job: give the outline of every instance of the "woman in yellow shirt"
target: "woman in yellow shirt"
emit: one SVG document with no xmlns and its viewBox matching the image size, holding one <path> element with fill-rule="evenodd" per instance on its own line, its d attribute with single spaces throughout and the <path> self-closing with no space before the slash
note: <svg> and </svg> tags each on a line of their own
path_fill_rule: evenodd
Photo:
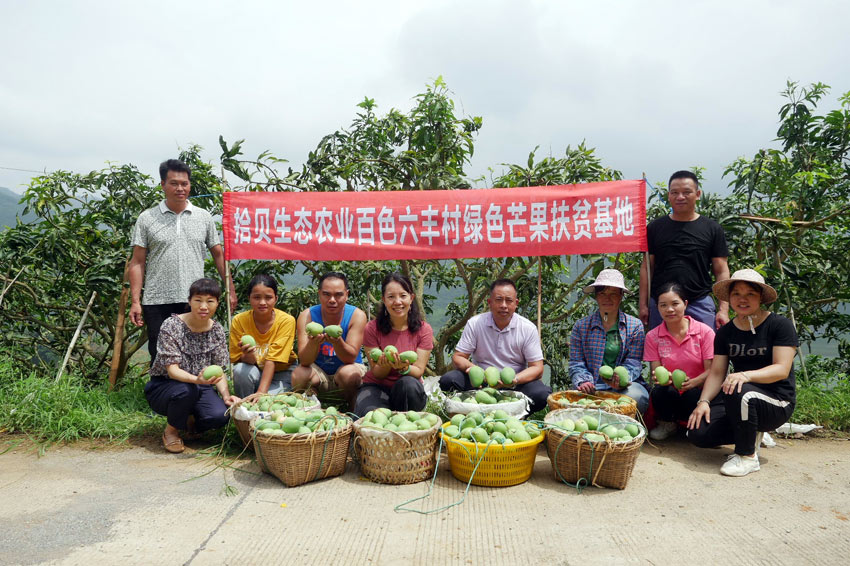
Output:
<svg viewBox="0 0 850 566">
<path fill-rule="evenodd" d="M 265 393 L 276 393 L 291 390 L 291 366 L 298 359 L 293 349 L 296 327 L 294 317 L 274 307 L 278 299 L 278 285 L 275 279 L 265 274 L 258 274 L 249 282 L 249 299 L 251 310 L 240 313 L 233 318 L 230 331 L 229 348 L 233 376 L 234 390 L 239 397 L 245 397 L 256 392 Z"/>
</svg>

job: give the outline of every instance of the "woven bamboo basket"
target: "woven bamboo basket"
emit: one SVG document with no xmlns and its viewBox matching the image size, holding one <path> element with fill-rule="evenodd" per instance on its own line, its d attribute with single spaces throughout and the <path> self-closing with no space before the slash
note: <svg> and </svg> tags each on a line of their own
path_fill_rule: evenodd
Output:
<svg viewBox="0 0 850 566">
<path fill-rule="evenodd" d="M 547 449 L 556 479 L 573 484 L 581 480 L 595 486 L 623 489 L 627 486 L 642 445 L 646 437 L 646 428 L 631 417 L 604 412 L 596 409 L 563 409 L 549 412 L 543 421 L 547 424 L 553 424 L 566 418 L 577 419 L 588 414 L 599 419 L 599 427 L 609 424 L 636 424 L 640 431 L 639 435 L 629 442 L 611 442 L 605 434 L 598 431 L 590 431 L 579 433 L 565 431 L 556 427 L 549 428 L 547 432 Z M 605 442 L 591 442 L 585 439 L 585 435 L 594 433 L 605 437 Z"/>
<path fill-rule="evenodd" d="M 545 430 L 539 436 L 530 440 L 507 445 L 492 443 L 488 445 L 453 438 L 441 434 L 446 445 L 452 474 L 458 480 L 480 486 L 493 487 L 506 487 L 520 484 L 528 480 L 534 468 L 538 446 L 546 436 Z M 444 428 L 452 423 L 445 423 Z"/>
<path fill-rule="evenodd" d="M 442 424 L 439 420 L 431 429 L 401 432 L 384 430 L 362 425 L 362 418 L 354 423 L 354 452 L 359 461 L 363 475 L 374 482 L 397 485 L 417 483 L 431 478 L 436 464 L 438 432 Z"/>
<path fill-rule="evenodd" d="M 255 403 L 258 399 L 266 394 L 255 393 L 246 397 L 233 405 L 230 409 L 230 413 L 233 417 L 233 421 L 241 439 L 246 447 L 251 450 L 252 444 L 252 433 L 249 428 L 250 422 L 261 412 L 256 412 L 256 414 L 247 420 L 239 418 L 237 414 L 238 408 L 245 403 Z M 314 400 L 299 393 L 291 392 L 285 394 L 295 396 L 305 401 L 312 401 Z M 309 410 L 321 406 L 318 403 L 309 407 L 304 407 L 304 410 Z"/>
<path fill-rule="evenodd" d="M 253 444 L 257 460 L 263 470 L 275 476 L 290 488 L 316 480 L 341 475 L 345 470 L 353 428 L 350 422 L 344 427 L 328 431 L 324 431 L 305 434 L 270 435 L 259 433 L 254 435 L 253 420 L 249 428 L 254 440 Z M 337 418 L 334 416 L 327 416 L 322 419 Z"/>
<path fill-rule="evenodd" d="M 591 410 L 586 407 L 574 403 L 580 399 L 585 398 L 593 400 L 601 400 L 608 399 L 617 400 L 625 395 L 614 392 L 606 391 L 600 391 L 590 394 L 575 390 L 569 390 L 551 393 L 547 399 L 548 406 L 551 411 L 562 409 L 580 409 Z M 630 404 L 600 406 L 600 408 L 608 413 L 621 414 L 635 419 L 637 412 L 637 402 L 633 399 L 629 398 Z"/>
</svg>

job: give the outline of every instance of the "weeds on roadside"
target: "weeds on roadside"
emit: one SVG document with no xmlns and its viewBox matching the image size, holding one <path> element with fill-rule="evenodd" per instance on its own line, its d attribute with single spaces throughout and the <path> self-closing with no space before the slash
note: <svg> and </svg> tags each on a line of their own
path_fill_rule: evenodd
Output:
<svg viewBox="0 0 850 566">
<path fill-rule="evenodd" d="M 804 379 L 801 371 L 795 373 L 797 381 L 797 405 L 792 418 L 792 422 L 817 424 L 833 430 L 850 431 L 850 361 L 839 358 L 830 358 L 814 355 L 806 356 L 808 379 Z"/>
</svg>

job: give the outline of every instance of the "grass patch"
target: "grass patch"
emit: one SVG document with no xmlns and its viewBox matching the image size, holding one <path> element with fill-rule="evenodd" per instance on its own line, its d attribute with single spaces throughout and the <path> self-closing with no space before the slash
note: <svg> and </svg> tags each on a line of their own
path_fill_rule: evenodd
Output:
<svg viewBox="0 0 850 566">
<path fill-rule="evenodd" d="M 832 430 L 850 431 L 850 362 L 840 358 L 830 358 L 814 355 L 806 356 L 808 379 L 804 378 L 803 374 L 798 368 L 795 373 L 797 381 L 797 405 L 791 421 L 798 423 L 813 423 Z"/>
</svg>

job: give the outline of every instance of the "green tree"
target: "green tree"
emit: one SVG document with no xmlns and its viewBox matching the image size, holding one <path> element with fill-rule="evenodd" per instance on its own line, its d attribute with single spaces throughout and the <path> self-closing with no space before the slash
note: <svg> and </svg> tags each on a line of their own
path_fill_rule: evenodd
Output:
<svg viewBox="0 0 850 566">
<path fill-rule="evenodd" d="M 830 89 L 820 82 L 804 87 L 790 81 L 782 94 L 787 101 L 779 110 L 780 125 L 777 133 L 778 149 L 761 149 L 750 159 L 740 158 L 728 167 L 725 174 L 731 177 L 733 192 L 727 203 L 737 212 L 737 218 L 727 224 L 740 235 L 730 239 L 730 268 L 754 267 L 762 272 L 779 290 L 778 308 L 795 320 L 802 341 L 810 341 L 819 338 L 839 341 L 844 356 L 850 356 L 846 337 L 850 329 L 850 315 L 845 308 L 850 298 L 850 257 L 846 252 L 850 244 L 850 227 L 847 221 L 850 208 L 850 91 L 837 99 L 840 107 L 823 114 L 816 113 L 817 107 Z"/>
</svg>

